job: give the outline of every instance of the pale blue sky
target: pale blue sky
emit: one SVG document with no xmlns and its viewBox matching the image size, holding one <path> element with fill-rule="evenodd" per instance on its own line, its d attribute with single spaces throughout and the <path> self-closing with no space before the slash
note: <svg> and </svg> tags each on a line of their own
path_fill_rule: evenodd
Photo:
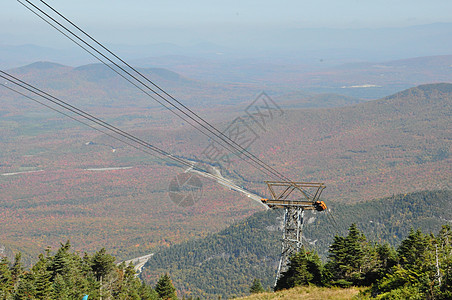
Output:
<svg viewBox="0 0 452 300">
<path fill-rule="evenodd" d="M 426 1 L 416 0 L 340 0 L 297 1 L 293 0 L 269 1 L 268 0 L 254 1 L 237 0 L 221 1 L 194 0 L 188 1 L 160 0 L 49 0 L 47 2 L 93 34 L 112 43 L 138 44 L 168 42 L 178 44 L 184 44 L 206 40 L 221 44 L 223 36 L 226 44 L 231 40 L 231 36 L 240 35 L 242 31 L 265 33 L 269 29 L 282 31 L 295 28 L 367 28 L 400 27 L 441 22 L 452 22 L 452 0 L 430 0 Z M 14 0 L 2 0 L 4 8 L 0 10 L 0 44 L 14 44 L 35 43 L 43 45 L 56 44 L 66 45 L 64 41 L 39 19 Z M 153 37 L 143 43 L 143 36 Z M 36 4 L 40 1 L 33 0 Z"/>
</svg>

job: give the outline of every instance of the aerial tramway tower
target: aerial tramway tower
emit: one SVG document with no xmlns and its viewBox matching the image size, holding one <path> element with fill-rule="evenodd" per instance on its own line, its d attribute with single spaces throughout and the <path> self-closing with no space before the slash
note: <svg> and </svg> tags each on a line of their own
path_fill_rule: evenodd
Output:
<svg viewBox="0 0 452 300">
<path fill-rule="evenodd" d="M 289 259 L 293 254 L 300 251 L 302 244 L 303 218 L 305 210 L 310 210 L 323 211 L 327 209 L 325 203 L 320 200 L 320 195 L 325 187 L 324 183 L 302 182 L 270 181 L 266 181 L 270 193 L 272 197 L 271 199 L 262 199 L 262 202 L 272 208 L 284 208 L 284 219 L 283 230 L 282 247 L 280 260 L 275 281 L 275 286 L 282 273 L 287 270 Z"/>
</svg>

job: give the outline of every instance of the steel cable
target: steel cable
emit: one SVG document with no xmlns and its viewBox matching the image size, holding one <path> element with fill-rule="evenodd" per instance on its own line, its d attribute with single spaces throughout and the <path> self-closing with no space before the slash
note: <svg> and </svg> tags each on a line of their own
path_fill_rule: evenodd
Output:
<svg viewBox="0 0 452 300">
<path fill-rule="evenodd" d="M 44 4 L 74 27 L 103 48 L 141 77 L 175 101 L 190 113 L 186 112 L 156 91 L 127 71 L 76 34 L 46 13 L 41 9 L 29 1 L 24 0 L 70 34 L 96 52 L 136 81 L 151 91 L 204 129 L 218 138 L 228 146 L 233 148 L 235 151 L 228 148 L 210 135 L 203 131 L 199 128 L 154 97 L 132 82 L 118 71 L 110 66 L 104 61 L 64 33 L 27 5 L 19 0 L 16 0 L 20 3 L 57 30 L 108 67 L 132 84 L 161 105 L 172 112 L 202 133 L 208 137 L 214 140 L 220 145 L 236 155 L 247 163 L 251 163 L 240 155 L 242 153 L 260 167 L 250 164 L 261 171 L 266 170 L 264 173 L 272 175 L 290 182 L 289 179 L 261 160 L 237 143 L 222 133 L 213 126 L 166 92 L 138 71 L 124 61 L 65 17 L 42 0 Z M 237 150 L 240 154 L 236 154 Z"/>
</svg>

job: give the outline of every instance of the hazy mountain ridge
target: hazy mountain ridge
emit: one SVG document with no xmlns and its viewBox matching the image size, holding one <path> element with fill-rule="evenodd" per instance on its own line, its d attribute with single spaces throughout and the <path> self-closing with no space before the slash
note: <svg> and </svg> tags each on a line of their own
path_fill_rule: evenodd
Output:
<svg viewBox="0 0 452 300">
<path fill-rule="evenodd" d="M 190 57 L 168 56 L 138 60 L 141 65 L 159 65 L 196 79 L 221 82 L 236 82 L 260 84 L 269 89 L 302 90 L 306 92 L 323 93 L 333 93 L 368 99 L 377 99 L 420 84 L 442 82 L 451 82 L 452 74 L 452 55 L 439 55 L 395 60 L 371 60 L 352 63 L 337 63 L 333 64 L 321 61 L 308 63 L 298 62 L 286 62 L 279 57 L 272 60 L 256 58 L 235 60 L 221 59 L 194 59 Z"/>
<path fill-rule="evenodd" d="M 104 106 L 113 107 L 141 107 L 145 109 L 160 106 L 155 102 L 118 75 L 113 72 L 109 67 L 102 64 L 91 64 L 78 67 L 72 67 L 50 62 L 35 62 L 35 63 L 7 71 L 12 74 L 39 87 L 75 104 L 89 105 L 91 107 L 100 107 Z M 220 84 L 190 79 L 168 69 L 152 67 L 148 68 L 138 69 L 141 73 L 184 103 L 190 106 L 214 109 L 221 107 L 231 110 L 241 111 L 261 92 L 264 87 L 257 84 Z M 356 98 L 332 94 L 317 94 L 301 92 L 287 92 L 279 89 L 275 90 L 265 90 L 270 94 L 274 94 L 277 100 L 282 106 L 307 108 L 316 107 L 331 107 L 349 105 L 365 101 Z M 4 91 L 0 90 L 0 94 L 4 94 Z"/>
<path fill-rule="evenodd" d="M 117 107 L 124 106 L 138 106 L 154 107 L 158 105 L 152 100 L 147 98 L 144 94 L 114 72 L 109 67 L 102 64 L 93 64 L 81 66 L 76 68 L 62 65 L 50 62 L 38 62 L 29 65 L 7 71 L 23 80 L 33 84 L 42 89 L 61 97 L 67 98 L 77 104 L 87 104 L 91 106 L 113 106 Z M 210 87 L 184 77 L 178 74 L 168 70 L 160 68 L 148 68 L 144 69 L 137 69 L 147 77 L 163 86 L 172 90 L 181 91 L 185 89 L 199 90 Z"/>
<path fill-rule="evenodd" d="M 75 78 L 79 76 L 87 81 L 94 82 L 101 82 L 110 80 L 114 78 L 119 78 L 120 76 L 111 69 L 118 69 L 112 65 L 106 65 L 98 63 L 85 65 L 77 67 L 71 67 L 52 62 L 42 62 L 37 62 L 18 68 L 10 70 L 10 72 L 18 75 L 25 76 L 31 79 L 42 76 L 45 78 L 56 80 L 61 75 L 65 76 L 59 80 L 64 81 Z M 139 68 L 138 70 L 151 77 L 156 77 L 158 82 L 172 82 L 173 84 L 186 83 L 190 81 L 190 80 L 176 73 L 166 69 L 160 68 Z M 41 82 L 43 85 L 45 82 Z"/>
<path fill-rule="evenodd" d="M 194 58 L 205 57 L 217 59 L 230 58 L 234 59 L 260 57 L 268 61 L 270 57 L 275 60 L 289 61 L 304 64 L 317 64 L 321 58 L 325 63 L 341 64 L 346 62 L 367 61 L 385 61 L 408 57 L 428 56 L 450 54 L 451 42 L 443 38 L 452 34 L 452 23 L 435 23 L 412 26 L 377 28 L 299 28 L 295 27 L 283 28 L 267 28 L 263 31 L 259 32 L 241 27 L 240 34 L 235 34 L 238 39 L 226 43 L 216 40 L 215 36 L 207 37 L 189 44 L 179 45 L 169 42 L 162 42 L 144 45 L 128 45 L 120 44 L 108 45 L 113 50 L 119 53 L 128 60 L 168 55 L 189 56 Z M 64 64 L 85 64 L 93 60 L 81 50 L 69 44 L 64 44 L 65 49 L 56 49 L 35 45 L 12 45 L 4 44 L 0 46 L 1 62 L 9 68 L 39 60 L 56 60 Z M 0 40 L 14 42 L 14 36 L 4 36 Z M 178 30 L 172 34 L 183 35 L 188 33 Z M 248 38 L 253 35 L 253 39 Z"/>
<path fill-rule="evenodd" d="M 250 147 L 250 151 L 276 166 L 284 174 L 296 180 L 327 182 L 328 188 L 325 193 L 330 197 L 344 201 L 354 201 L 367 200 L 396 193 L 402 193 L 425 189 L 432 185 L 438 188 L 450 188 L 451 184 L 448 167 L 450 163 L 450 124 L 452 101 L 451 84 L 432 84 L 410 89 L 386 98 L 338 108 L 300 109 L 287 109 L 282 117 L 274 119 L 260 134 L 259 139 Z M 236 163 L 229 169 L 252 181 L 268 180 L 244 164 Z M 228 124 L 222 124 L 219 128 L 225 128 Z"/>
</svg>

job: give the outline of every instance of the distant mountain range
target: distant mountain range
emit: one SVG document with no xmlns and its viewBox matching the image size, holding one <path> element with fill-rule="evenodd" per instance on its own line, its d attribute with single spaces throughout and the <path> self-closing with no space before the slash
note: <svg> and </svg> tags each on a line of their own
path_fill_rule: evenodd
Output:
<svg viewBox="0 0 452 300">
<path fill-rule="evenodd" d="M 71 67 L 49 62 L 35 62 L 35 63 L 22 67 L 10 70 L 11 73 L 26 81 L 34 84 L 50 92 L 61 96 L 65 95 L 77 104 L 86 104 L 92 106 L 101 106 L 105 105 L 114 106 L 122 106 L 126 105 L 131 106 L 142 105 L 151 106 L 155 103 L 150 99 L 146 99 L 146 96 L 125 80 L 111 70 L 109 67 L 102 64 L 93 64 L 76 67 Z M 196 87 L 201 89 L 200 84 L 195 81 L 185 78 L 169 70 L 160 68 L 149 68 L 147 69 L 140 69 L 146 76 L 170 89 L 177 90 L 192 88 Z M 143 101 L 149 102 L 143 105 Z"/>
<path fill-rule="evenodd" d="M 297 63 L 287 64 L 283 62 L 254 59 L 240 59 L 234 60 L 226 59 L 196 58 L 184 56 L 166 56 L 137 60 L 134 65 L 145 67 L 138 69 L 166 90 L 193 104 L 214 101 L 224 103 L 237 103 L 237 98 L 250 99 L 263 90 L 275 95 L 280 95 L 297 93 L 334 94 L 363 99 L 377 99 L 420 84 L 443 82 L 451 82 L 452 74 L 452 55 L 420 57 L 399 60 L 352 63 L 342 64 L 313 66 Z M 101 94 L 110 98 L 127 98 L 131 95 L 137 101 L 143 98 L 132 86 L 121 79 L 113 82 L 106 81 L 120 78 L 106 67 L 99 64 L 84 65 L 76 68 L 45 62 L 40 62 L 11 70 L 31 78 L 37 77 L 37 81 L 45 87 L 50 82 L 60 85 L 60 90 L 73 83 L 86 89 L 92 89 L 92 95 Z M 225 93 L 218 93 L 218 89 L 228 89 L 229 99 L 222 97 Z M 197 91 L 197 95 L 190 98 Z M 46 72 L 41 68 L 47 68 Z"/>
<path fill-rule="evenodd" d="M 231 62 L 235 61 L 244 64 L 248 61 L 278 65 L 330 66 L 349 62 L 372 61 L 388 61 L 402 58 L 451 54 L 452 44 L 446 37 L 452 35 L 452 23 L 435 23 L 395 28 L 303 28 L 292 27 L 284 28 L 276 27 L 258 31 L 248 28 L 241 28 L 234 33 L 234 37 L 227 38 L 227 42 L 222 40 L 221 32 L 216 36 L 211 33 L 191 44 L 179 45 L 174 42 L 158 43 L 142 45 L 128 45 L 119 44 L 107 46 L 128 60 L 142 59 L 151 57 L 155 58 L 169 55 Z M 90 56 L 75 46 L 68 48 L 67 44 L 60 46 L 55 43 L 44 43 L 37 45 L 14 45 L 14 36 L 4 35 L 0 39 L 4 44 L 0 45 L 0 68 L 10 68 L 44 60 L 53 61 L 73 66 L 94 62 Z M 182 30 L 172 31 L 173 37 L 166 35 L 166 40 L 180 41 L 186 38 L 179 38 L 187 33 Z M 11 41 L 8 46 L 7 41 Z"/>
<path fill-rule="evenodd" d="M 109 48 L 133 65 L 142 68 L 161 68 L 170 70 L 188 78 L 204 82 L 228 84 L 246 84 L 249 88 L 256 87 L 261 90 L 274 90 L 278 93 L 300 91 L 319 93 L 332 93 L 367 99 L 377 99 L 420 84 L 452 81 L 452 42 L 443 37 L 452 35 L 452 23 L 438 23 L 398 28 L 352 29 L 307 28 L 290 28 L 284 31 L 280 29 L 268 30 L 265 36 L 253 36 L 254 45 L 249 45 L 250 41 L 246 39 L 236 45 L 221 45 L 212 41 L 201 41 L 191 45 L 182 46 L 171 43 L 160 43 L 139 46 L 127 45 L 110 45 Z M 4 69 L 15 68 L 38 61 L 51 61 L 74 67 L 99 62 L 78 48 L 60 49 L 49 46 L 0 44 L 0 68 Z"/>
<path fill-rule="evenodd" d="M 242 83 L 258 85 L 267 90 L 299 91 L 319 93 L 332 93 L 367 99 L 377 99 L 420 84 L 443 82 L 452 82 L 452 55 L 445 55 L 414 57 L 405 59 L 362 61 L 350 63 L 324 64 L 318 61 L 315 65 L 300 63 L 256 58 L 231 60 L 227 59 L 197 58 L 182 56 L 166 56 L 136 60 L 136 64 L 142 66 L 157 66 L 170 69 L 191 78 L 204 81 L 224 83 Z"/>
<path fill-rule="evenodd" d="M 293 107 L 307 108 L 340 106 L 354 104 L 370 99 L 379 98 L 422 83 L 450 82 L 452 77 L 452 55 L 423 57 L 376 63 L 365 62 L 340 65 L 332 67 L 312 69 L 305 69 L 300 65 L 285 66 L 254 63 L 250 65 L 226 62 L 197 59 L 193 60 L 187 57 L 167 57 L 140 62 L 145 66 L 155 65 L 159 67 L 138 68 L 142 73 L 169 92 L 188 105 L 203 106 L 207 103 L 211 105 L 227 105 L 251 102 L 260 91 L 264 90 L 277 99 L 279 103 Z M 69 95 L 74 101 L 91 105 L 109 105 L 113 106 L 130 105 L 155 106 L 156 104 L 103 64 L 91 64 L 78 67 L 72 67 L 50 62 L 37 62 L 32 64 L 10 70 L 14 74 L 60 95 Z M 236 83 L 224 82 L 225 77 Z"/>
<path fill-rule="evenodd" d="M 36 62 L 32 64 L 10 70 L 9 72 L 52 93 L 65 97 L 69 97 L 75 104 L 79 104 L 99 107 L 104 106 L 120 107 L 125 106 L 160 107 L 157 103 L 122 78 L 107 66 L 100 64 L 91 64 L 78 67 L 72 67 L 50 62 Z M 210 108 L 235 105 L 240 109 L 254 98 L 261 91 L 262 86 L 247 84 L 216 83 L 190 79 L 170 70 L 163 68 L 142 68 L 137 69 L 154 82 L 177 97 L 187 105 L 194 106 L 204 106 L 208 103 Z M 357 98 L 332 94 L 317 94 L 309 92 L 295 92 L 287 93 L 281 89 L 274 90 L 270 89 L 268 93 L 277 95 L 277 100 L 282 106 L 307 108 L 318 107 L 334 107 L 354 104 L 365 101 Z"/>
</svg>

